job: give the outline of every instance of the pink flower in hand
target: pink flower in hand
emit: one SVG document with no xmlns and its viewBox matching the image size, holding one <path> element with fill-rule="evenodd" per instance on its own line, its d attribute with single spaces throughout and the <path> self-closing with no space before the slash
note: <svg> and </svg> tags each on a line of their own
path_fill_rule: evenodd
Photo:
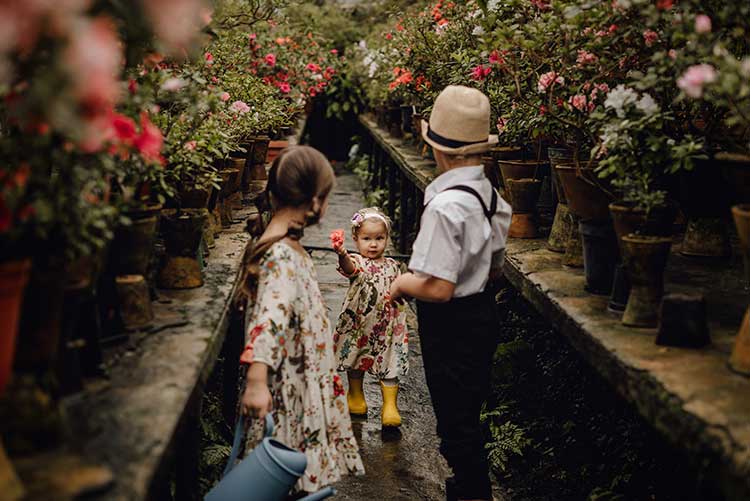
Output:
<svg viewBox="0 0 750 501">
<path fill-rule="evenodd" d="M 682 90 L 690 97 L 698 99 L 702 97 L 704 85 L 715 81 L 717 77 L 717 73 L 714 67 L 708 64 L 700 64 L 689 67 L 681 77 L 677 81 L 677 86 Z"/>
<path fill-rule="evenodd" d="M 231 110 L 240 114 L 242 114 L 246 113 L 250 111 L 250 107 L 244 102 L 239 100 L 234 102 L 230 105 L 230 110 Z"/>
<path fill-rule="evenodd" d="M 710 17 L 701 13 L 700 15 L 696 16 L 695 21 L 695 31 L 701 34 L 710 33 L 712 30 L 712 22 Z"/>
</svg>

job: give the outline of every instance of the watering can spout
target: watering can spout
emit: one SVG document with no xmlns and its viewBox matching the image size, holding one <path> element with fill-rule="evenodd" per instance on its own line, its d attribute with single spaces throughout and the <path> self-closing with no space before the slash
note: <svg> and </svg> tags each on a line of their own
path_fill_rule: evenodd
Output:
<svg viewBox="0 0 750 501">
<path fill-rule="evenodd" d="M 336 494 L 336 490 L 331 487 L 327 487 L 313 494 L 311 494 L 305 497 L 300 499 L 299 501 L 317 501 L 325 499 L 332 496 Z"/>
</svg>

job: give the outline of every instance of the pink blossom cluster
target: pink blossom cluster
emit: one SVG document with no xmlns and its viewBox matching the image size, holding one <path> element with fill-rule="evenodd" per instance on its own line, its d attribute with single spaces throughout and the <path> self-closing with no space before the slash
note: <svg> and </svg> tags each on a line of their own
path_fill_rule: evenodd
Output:
<svg viewBox="0 0 750 501">
<path fill-rule="evenodd" d="M 643 32 L 643 36 L 646 46 L 651 47 L 654 43 L 658 41 L 659 39 L 658 33 L 650 29 Z"/>
<path fill-rule="evenodd" d="M 547 10 L 551 8 L 551 0 L 530 0 L 531 4 L 535 7 L 541 10 Z"/>
<path fill-rule="evenodd" d="M 578 66 L 580 67 L 591 64 L 594 64 L 598 62 L 598 57 L 594 54 L 585 50 L 586 49 L 580 49 L 577 53 L 577 57 L 576 61 Z"/>
<path fill-rule="evenodd" d="M 238 100 L 233 102 L 230 106 L 230 110 L 239 114 L 244 114 L 250 111 L 251 109 L 244 101 Z"/>
<path fill-rule="evenodd" d="M 696 32 L 701 34 L 710 33 L 712 30 L 712 22 L 710 17 L 701 13 L 700 15 L 696 16 L 695 20 L 695 24 L 694 28 Z"/>
<path fill-rule="evenodd" d="M 553 88 L 555 84 L 562 85 L 565 83 L 564 78 L 560 76 L 554 71 L 550 71 L 540 76 L 537 87 L 539 93 L 544 93 Z"/>
<path fill-rule="evenodd" d="M 715 82 L 718 76 L 714 67 L 706 63 L 690 66 L 682 76 L 677 79 L 677 87 L 684 91 L 687 96 L 697 99 L 702 97 L 705 85 Z"/>
<path fill-rule="evenodd" d="M 575 109 L 581 112 L 591 112 L 594 110 L 595 106 L 594 102 L 589 100 L 586 95 L 582 94 L 577 94 L 570 97 L 568 103 Z"/>
</svg>

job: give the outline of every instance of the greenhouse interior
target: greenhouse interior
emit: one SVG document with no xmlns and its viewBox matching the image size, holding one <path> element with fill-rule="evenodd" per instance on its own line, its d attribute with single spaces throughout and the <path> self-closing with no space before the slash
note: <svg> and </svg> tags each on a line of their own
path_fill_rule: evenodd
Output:
<svg viewBox="0 0 750 501">
<path fill-rule="evenodd" d="M 360 500 L 535 501 L 750 500 L 750 2 L 707 0 L 138 0 L 0 0 L 0 500 L 205 500 L 209 501 Z"/>
</svg>

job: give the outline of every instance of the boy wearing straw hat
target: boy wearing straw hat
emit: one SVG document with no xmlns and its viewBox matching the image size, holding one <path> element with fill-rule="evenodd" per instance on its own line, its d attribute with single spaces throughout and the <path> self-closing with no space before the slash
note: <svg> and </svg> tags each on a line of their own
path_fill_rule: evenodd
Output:
<svg viewBox="0 0 750 501">
<path fill-rule="evenodd" d="M 447 86 L 436 99 L 429 121 L 422 124 L 422 133 L 425 141 L 432 146 L 440 175 L 425 190 L 423 215 L 409 265 L 410 273 L 403 274 L 392 284 L 391 295 L 394 300 L 406 296 L 417 298 L 420 337 L 426 377 L 437 419 L 437 431 L 441 441 L 440 450 L 453 470 L 454 476 L 446 481 L 447 500 L 491 500 L 492 496 L 487 459 L 479 418 L 481 407 L 488 394 L 491 364 L 497 341 L 498 323 L 493 295 L 485 289 L 491 273 L 499 269 L 505 247 L 511 216 L 511 207 L 500 198 L 485 175 L 480 156 L 497 142 L 497 136 L 490 136 L 490 107 L 488 98 L 478 90 L 461 86 Z"/>
</svg>

